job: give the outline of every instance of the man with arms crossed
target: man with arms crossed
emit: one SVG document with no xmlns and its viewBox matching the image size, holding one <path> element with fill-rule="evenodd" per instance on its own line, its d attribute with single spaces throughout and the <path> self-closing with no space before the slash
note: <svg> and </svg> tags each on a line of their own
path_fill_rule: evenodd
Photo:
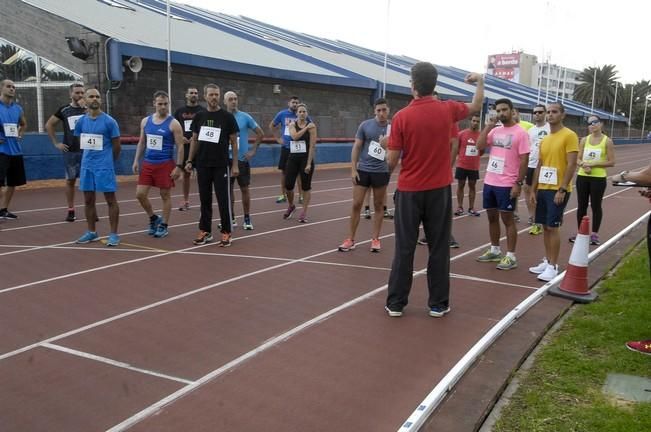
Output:
<svg viewBox="0 0 651 432">
<path fill-rule="evenodd" d="M 84 193 L 85 213 L 88 229 L 76 242 L 80 244 L 88 243 L 99 239 L 96 229 L 97 214 L 96 207 L 96 192 L 103 192 L 109 211 L 110 232 L 106 244 L 108 246 L 119 246 L 120 238 L 118 234 L 119 207 L 115 193 L 117 189 L 117 184 L 114 166 L 114 161 L 118 159 L 121 149 L 119 128 L 115 119 L 101 111 L 101 98 L 97 89 L 87 89 L 85 95 L 85 102 L 88 112 L 77 121 L 75 128 L 75 136 L 79 137 L 81 150 L 84 150 L 81 163 L 80 180 L 80 190 Z"/>
<path fill-rule="evenodd" d="M 468 214 L 476 217 L 481 215 L 474 208 L 476 193 L 476 184 L 479 177 L 479 172 L 480 158 L 482 153 L 477 148 L 477 142 L 479 137 L 480 115 L 473 115 L 471 119 L 470 128 L 460 132 L 458 140 L 459 142 L 457 151 L 453 156 L 453 163 L 456 156 L 456 162 L 455 177 L 458 181 L 457 198 L 458 207 L 454 214 L 456 216 L 460 216 L 464 214 L 463 203 L 466 182 L 467 180 L 469 192 L 468 202 L 469 200 Z"/>
<path fill-rule="evenodd" d="M 186 106 L 180 108 L 175 112 L 174 117 L 181 125 L 183 129 L 183 148 L 184 154 L 183 165 L 185 165 L 188 158 L 190 143 L 192 132 L 190 128 L 194 116 L 199 112 L 205 109 L 198 104 L 199 93 L 197 88 L 193 87 L 188 87 L 185 94 Z M 189 202 L 190 180 L 191 172 L 184 170 L 182 183 L 183 201 L 179 207 L 179 211 L 187 211 L 190 207 Z"/>
<path fill-rule="evenodd" d="M 142 119 L 140 127 L 140 136 L 132 168 L 134 174 L 139 174 L 136 197 L 149 217 L 149 225 L 148 234 L 157 238 L 168 236 L 168 225 L 172 207 L 170 190 L 174 185 L 174 180 L 179 178 L 182 172 L 184 155 L 183 148 L 183 132 L 180 123 L 169 114 L 169 97 L 165 91 L 156 91 L 153 97 L 153 103 L 156 113 Z M 162 201 L 162 217 L 155 214 L 148 198 L 149 189 L 153 186 L 159 188 Z M 140 161 L 144 151 L 144 159 L 140 167 Z M 173 150 L 176 142 L 176 154 Z"/>
<path fill-rule="evenodd" d="M 76 180 L 79 176 L 81 163 L 82 154 L 79 145 L 79 138 L 74 136 L 74 131 L 77 120 L 87 111 L 84 105 L 84 86 L 80 83 L 75 83 L 70 86 L 70 103 L 59 108 L 56 113 L 51 116 L 45 124 L 45 128 L 52 143 L 57 149 L 61 151 L 64 163 L 66 183 L 66 189 L 65 194 L 68 207 L 67 215 L 64 221 L 73 222 L 76 220 L 74 201 Z M 62 122 L 63 135 L 63 139 L 60 143 L 56 136 L 56 127 L 59 122 Z"/>
</svg>

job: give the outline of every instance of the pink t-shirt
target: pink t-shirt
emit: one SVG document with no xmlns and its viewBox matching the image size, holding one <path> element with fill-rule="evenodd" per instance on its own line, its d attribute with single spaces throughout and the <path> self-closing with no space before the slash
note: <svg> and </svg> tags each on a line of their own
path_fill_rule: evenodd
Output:
<svg viewBox="0 0 651 432">
<path fill-rule="evenodd" d="M 490 150 L 490 156 L 485 177 L 485 183 L 493 186 L 504 187 L 512 187 L 516 182 L 518 178 L 520 165 L 520 155 L 530 153 L 530 147 L 529 135 L 523 128 L 518 125 L 508 127 L 500 126 L 490 131 L 487 137 L 487 144 Z"/>
</svg>

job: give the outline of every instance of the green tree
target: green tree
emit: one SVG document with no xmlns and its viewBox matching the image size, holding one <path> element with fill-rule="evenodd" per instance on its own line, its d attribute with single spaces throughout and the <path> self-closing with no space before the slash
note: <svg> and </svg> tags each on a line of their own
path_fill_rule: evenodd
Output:
<svg viewBox="0 0 651 432">
<path fill-rule="evenodd" d="M 576 78 L 580 83 L 575 87 L 574 94 L 574 100 L 585 104 L 589 106 L 592 104 L 593 90 L 593 84 L 595 81 L 595 71 L 596 73 L 596 86 L 594 86 L 594 107 L 600 109 L 607 111 L 612 111 L 615 94 L 615 87 L 618 77 L 618 73 L 615 65 L 605 65 L 601 67 L 589 67 L 584 69 Z M 618 93 L 618 102 L 620 97 Z"/>
</svg>

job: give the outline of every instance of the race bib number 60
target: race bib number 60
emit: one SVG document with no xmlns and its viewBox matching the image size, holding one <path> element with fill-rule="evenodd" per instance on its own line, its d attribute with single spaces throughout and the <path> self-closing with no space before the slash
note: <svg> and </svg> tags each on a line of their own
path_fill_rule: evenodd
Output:
<svg viewBox="0 0 651 432">
<path fill-rule="evenodd" d="M 85 150 L 100 151 L 103 149 L 103 135 L 99 134 L 92 134 L 82 133 L 80 137 L 80 147 Z"/>
<path fill-rule="evenodd" d="M 385 161 L 386 153 L 385 149 L 383 149 L 379 143 L 375 141 L 371 141 L 368 148 L 368 155 L 372 157 L 381 161 Z"/>
</svg>

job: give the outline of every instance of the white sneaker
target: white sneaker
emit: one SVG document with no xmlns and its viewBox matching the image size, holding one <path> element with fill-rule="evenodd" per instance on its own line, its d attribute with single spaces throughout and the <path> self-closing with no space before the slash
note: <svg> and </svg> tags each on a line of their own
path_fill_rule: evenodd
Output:
<svg viewBox="0 0 651 432">
<path fill-rule="evenodd" d="M 537 280 L 538 279 L 542 281 L 548 282 L 555 278 L 558 274 L 558 265 L 554 266 L 555 265 L 548 264 L 547 267 L 544 272 L 543 272 L 537 276 Z"/>
<path fill-rule="evenodd" d="M 529 272 L 536 274 L 540 274 L 544 272 L 547 268 L 548 262 L 546 258 L 544 258 L 541 263 L 534 267 L 529 267 Z"/>
</svg>

